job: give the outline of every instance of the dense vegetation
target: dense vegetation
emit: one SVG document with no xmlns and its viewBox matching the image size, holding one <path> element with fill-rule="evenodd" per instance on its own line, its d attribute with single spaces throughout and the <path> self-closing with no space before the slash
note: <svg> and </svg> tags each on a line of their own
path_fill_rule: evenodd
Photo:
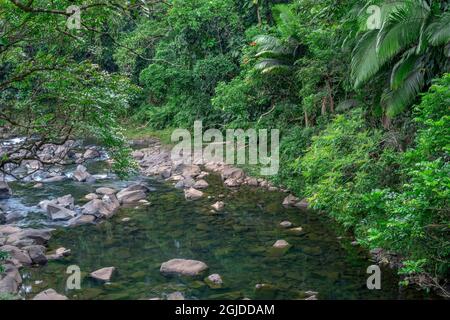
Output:
<svg viewBox="0 0 450 320">
<path fill-rule="evenodd" d="M 122 147 L 123 139 L 119 124 L 150 131 L 192 126 L 194 120 L 201 119 L 207 128 L 278 128 L 282 132 L 280 173 L 272 181 L 286 186 L 299 196 L 307 197 L 313 208 L 324 211 L 354 233 L 360 243 L 368 248 L 382 247 L 402 254 L 406 259 L 402 273 L 424 272 L 442 279 L 448 277 L 450 248 L 449 221 L 450 174 L 449 170 L 450 44 L 450 1 L 416 0 L 393 1 L 321 0 L 198 0 L 82 2 L 82 30 L 67 30 L 65 10 L 72 2 L 40 0 L 30 1 L 1 1 L 0 12 L 0 118 L 4 123 L 44 137 L 49 141 L 88 131 L 102 138 L 114 150 L 119 170 L 126 170 L 130 163 Z"/>
</svg>

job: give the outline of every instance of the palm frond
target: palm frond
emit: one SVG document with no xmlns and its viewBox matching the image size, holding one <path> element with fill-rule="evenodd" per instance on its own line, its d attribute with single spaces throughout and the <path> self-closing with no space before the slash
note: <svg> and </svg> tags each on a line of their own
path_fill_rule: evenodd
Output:
<svg viewBox="0 0 450 320">
<path fill-rule="evenodd" d="M 365 33 L 358 42 L 353 51 L 351 63 L 351 75 L 354 82 L 354 86 L 356 89 L 362 86 L 364 83 L 378 72 L 382 65 L 376 51 L 376 45 L 378 30 L 372 30 Z"/>
<path fill-rule="evenodd" d="M 395 90 L 399 88 L 409 75 L 416 67 L 418 62 L 421 61 L 421 57 L 415 54 L 416 49 L 415 47 L 406 52 L 401 59 L 397 62 L 393 68 L 391 73 L 390 84 L 391 90 Z"/>
<path fill-rule="evenodd" d="M 421 66 L 417 66 L 413 71 L 412 70 L 400 85 L 399 85 L 397 89 L 389 91 L 383 95 L 381 100 L 382 104 L 386 106 L 386 114 L 391 117 L 394 117 L 399 114 L 403 111 L 413 102 L 424 85 L 425 70 Z"/>
<path fill-rule="evenodd" d="M 377 37 L 377 42 L 376 49 L 381 63 L 384 63 L 388 61 L 420 38 L 421 31 L 424 24 L 430 13 L 429 8 L 423 5 L 421 1 L 409 1 L 404 6 L 399 7 L 389 14 L 389 15 L 383 23 Z"/>
<path fill-rule="evenodd" d="M 430 24 L 427 29 L 426 32 L 429 42 L 434 46 L 447 45 L 450 41 L 450 12 L 445 12 L 438 20 Z"/>
</svg>

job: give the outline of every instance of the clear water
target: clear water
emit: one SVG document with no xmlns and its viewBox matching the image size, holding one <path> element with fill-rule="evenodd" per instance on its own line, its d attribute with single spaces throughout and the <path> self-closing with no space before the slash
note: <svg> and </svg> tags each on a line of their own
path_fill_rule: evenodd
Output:
<svg viewBox="0 0 450 320">
<path fill-rule="evenodd" d="M 163 298 L 174 291 L 182 291 L 187 299 L 300 299 L 305 297 L 304 292 L 310 290 L 319 292 L 318 299 L 385 299 L 424 298 L 422 294 L 414 290 L 399 290 L 397 278 L 391 270 L 382 270 L 382 290 L 371 291 L 366 288 L 366 268 L 372 264 L 364 251 L 350 244 L 351 239 L 337 232 L 338 228 L 326 218 L 316 213 L 283 208 L 281 204 L 285 194 L 247 187 L 234 191 L 223 187 L 219 177 L 212 175 L 206 179 L 211 183 L 203 199 L 195 202 L 185 201 L 183 191 L 174 189 L 171 184 L 149 179 L 144 181 L 154 189 L 149 196 L 152 206 L 123 208 L 111 219 L 100 224 L 70 228 L 58 226 L 49 244 L 50 251 L 62 246 L 71 249 L 72 255 L 64 260 L 49 262 L 46 266 L 23 269 L 22 275 L 24 279 L 23 293 L 28 299 L 44 289 L 52 288 L 72 299 L 134 299 Z M 25 220 L 26 225 L 38 227 L 49 224 L 46 216 L 32 208 L 41 200 L 71 193 L 77 200 L 77 204 L 82 204 L 84 195 L 93 191 L 100 186 L 124 187 L 127 183 L 109 178 L 92 185 L 70 181 L 48 184 L 42 189 L 32 189 L 29 185 L 15 184 L 15 201 L 30 209 Z M 208 264 L 209 270 L 204 276 L 195 278 L 183 277 L 164 277 L 159 271 L 161 263 L 174 258 L 181 258 L 201 260 Z M 69 265 L 78 265 L 82 272 L 81 290 L 66 290 L 66 270 Z M 114 266 L 116 270 L 111 283 L 103 284 L 89 278 L 89 273 L 100 268 Z M 211 289 L 202 281 L 207 274 L 219 273 L 224 281 L 223 289 Z M 305 230 L 304 235 L 293 235 L 280 227 L 279 223 L 287 219 Z M 287 240 L 292 246 L 286 251 L 273 250 L 272 245 L 278 239 Z M 212 214 L 210 205 L 219 200 L 226 202 L 225 211 Z M 91 172 L 108 173 L 106 168 L 97 162 L 90 166 Z M 270 285 L 263 291 L 255 289 L 255 285 L 263 283 Z M 120 221 L 126 217 L 131 218 L 129 222 Z"/>
</svg>

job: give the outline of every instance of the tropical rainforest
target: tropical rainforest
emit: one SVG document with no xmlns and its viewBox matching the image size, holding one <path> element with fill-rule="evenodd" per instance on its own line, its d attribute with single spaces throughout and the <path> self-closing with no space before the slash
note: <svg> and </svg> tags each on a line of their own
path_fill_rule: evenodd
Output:
<svg viewBox="0 0 450 320">
<path fill-rule="evenodd" d="M 320 0 L 89 0 L 83 1 L 55 0 L 0 0 L 0 126 L 23 135 L 37 138 L 28 140 L 26 157 L 13 157 L 14 151 L 1 155 L 0 168 L 30 159 L 47 143 L 61 144 L 75 136 L 90 135 L 102 141 L 114 160 L 114 170 L 124 177 L 135 169 L 126 140 L 132 135 L 156 135 L 164 139 L 175 128 L 191 128 L 195 120 L 202 120 L 205 128 L 280 129 L 280 171 L 269 179 L 275 185 L 283 186 L 300 198 L 306 198 L 311 208 L 324 213 L 354 235 L 358 243 L 369 250 L 379 248 L 398 253 L 404 257 L 399 273 L 412 276 L 420 274 L 423 287 L 442 287 L 449 275 L 450 228 L 450 1 L 446 0 Z M 69 27 L 74 14 L 66 10 L 73 4 L 79 7 L 79 27 Z"/>
</svg>

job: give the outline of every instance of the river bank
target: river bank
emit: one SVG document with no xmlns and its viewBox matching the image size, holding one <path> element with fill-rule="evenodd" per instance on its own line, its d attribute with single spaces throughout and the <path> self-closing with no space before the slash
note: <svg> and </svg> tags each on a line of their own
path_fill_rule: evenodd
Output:
<svg viewBox="0 0 450 320">
<path fill-rule="evenodd" d="M 366 253 L 351 245 L 351 239 L 335 235 L 333 230 L 322 222 L 320 216 L 306 210 L 305 203 L 271 185 L 265 180 L 247 177 L 243 170 L 211 162 L 204 166 L 175 164 L 170 161 L 168 149 L 154 138 L 135 142 L 133 156 L 139 164 L 140 174 L 129 181 L 118 181 L 109 171 L 107 157 L 91 158 L 82 169 L 79 165 L 63 175 L 64 180 L 54 179 L 46 182 L 28 181 L 27 186 L 11 183 L 13 195 L 9 200 L 19 198 L 24 203 L 34 203 L 33 209 L 22 219 L 1 226 L 2 251 L 9 251 L 10 256 L 6 261 L 6 271 L 0 282 L 3 293 L 37 299 L 116 299 L 156 298 L 161 299 L 197 298 L 216 299 L 263 298 L 306 299 L 399 296 L 394 274 L 387 270 L 384 282 L 388 292 L 371 292 L 364 288 L 365 283 Z M 68 290 L 66 286 L 66 267 L 72 264 L 80 265 L 83 276 L 83 288 L 81 292 Z M 348 250 L 355 256 L 348 260 Z M 41 211 L 35 210 L 39 202 Z"/>
</svg>

